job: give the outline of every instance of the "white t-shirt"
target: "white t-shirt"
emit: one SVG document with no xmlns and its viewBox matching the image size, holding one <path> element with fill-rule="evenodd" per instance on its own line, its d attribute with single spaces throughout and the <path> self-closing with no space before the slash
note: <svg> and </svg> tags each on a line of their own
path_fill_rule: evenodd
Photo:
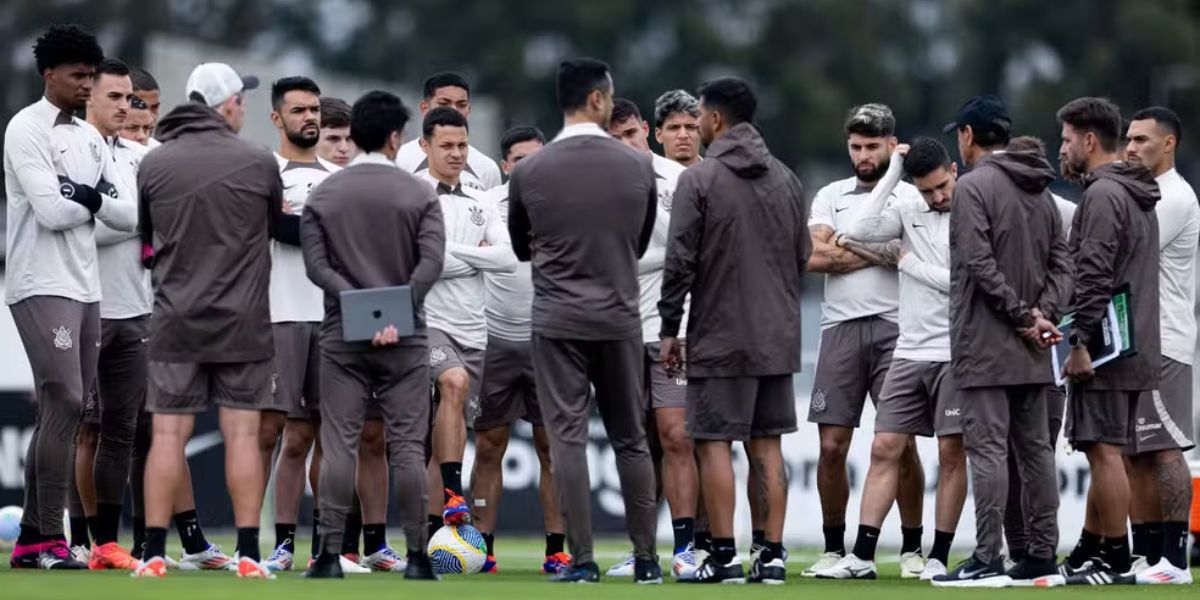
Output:
<svg viewBox="0 0 1200 600">
<path fill-rule="evenodd" d="M 1162 196 L 1155 208 L 1159 223 L 1160 258 L 1159 262 L 1161 354 L 1173 360 L 1189 365 L 1193 365 L 1197 332 L 1195 313 L 1197 248 L 1200 241 L 1200 209 L 1194 189 L 1172 168 L 1157 178 Z"/>
<path fill-rule="evenodd" d="M 1072 202 L 1052 193 L 1051 195 L 1061 216 L 1062 222 L 1062 231 L 1064 238 L 1069 238 L 1069 236 L 1077 206 Z"/>
<path fill-rule="evenodd" d="M 661 319 L 657 305 L 661 297 L 661 293 L 673 197 L 679 178 L 686 169 L 682 165 L 652 153 L 652 161 L 655 174 L 658 201 L 655 224 L 646 252 L 638 262 L 639 274 L 639 301 L 643 330 L 643 342 L 648 343 L 660 341 Z M 687 313 L 689 303 L 685 301 L 684 309 L 685 313 L 680 325 L 681 338 L 687 334 Z"/>
<path fill-rule="evenodd" d="M 102 319 L 127 319 L 147 315 L 152 312 L 153 300 L 149 271 L 141 263 L 142 243 L 137 231 L 119 232 L 100 222 L 96 222 L 95 235 L 102 293 L 100 311 Z M 131 194 L 131 199 L 136 205 L 137 173 L 141 160 L 151 148 L 118 137 L 110 147 L 115 163 L 115 171 Z"/>
<path fill-rule="evenodd" d="M 486 191 L 500 185 L 502 181 L 500 170 L 496 162 L 485 154 L 474 147 L 469 145 L 466 166 L 460 177 L 460 181 L 463 187 L 479 191 Z M 410 141 L 401 146 L 396 157 L 396 165 L 408 172 L 419 175 L 428 173 L 428 161 L 427 156 L 420 146 L 419 138 Z"/>
<path fill-rule="evenodd" d="M 486 305 L 485 312 L 489 334 L 498 338 L 515 342 L 527 342 L 531 340 L 531 313 L 534 294 L 530 262 L 518 262 L 513 272 L 494 271 L 485 273 L 486 291 Z M 508 208 L 508 183 L 490 189 L 488 195 L 495 206 L 496 213 L 501 222 L 507 224 Z"/>
<path fill-rule="evenodd" d="M 324 317 L 324 292 L 308 279 L 301 248 L 271 240 L 272 265 L 269 292 L 271 318 L 273 323 L 296 322 L 321 322 Z M 276 153 L 283 185 L 283 197 L 295 215 L 302 213 L 310 191 L 340 167 L 319 157 L 315 163 L 303 163 L 288 160 Z"/>
<path fill-rule="evenodd" d="M 872 266 L 851 273 L 826 275 L 821 324 L 822 330 L 853 319 L 876 316 L 894 323 L 898 322 L 899 293 L 897 272 L 883 267 Z M 839 233 L 847 232 L 862 216 L 869 192 L 858 189 L 856 177 L 852 177 L 831 183 L 818 191 L 812 203 L 809 226 L 827 225 Z M 890 201 L 902 197 L 913 197 L 924 202 L 912 184 L 899 182 L 890 197 Z"/>
</svg>

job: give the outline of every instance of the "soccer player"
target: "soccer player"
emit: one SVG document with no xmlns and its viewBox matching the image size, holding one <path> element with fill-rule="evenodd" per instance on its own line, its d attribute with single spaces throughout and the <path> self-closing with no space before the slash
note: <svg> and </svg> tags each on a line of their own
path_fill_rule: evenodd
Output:
<svg viewBox="0 0 1200 600">
<path fill-rule="evenodd" d="M 890 511 L 898 489 L 900 459 L 914 435 L 937 436 L 939 456 L 935 543 L 920 579 L 927 580 L 945 573 L 948 556 L 967 493 L 966 460 L 962 442 L 961 407 L 950 371 L 950 285 L 949 220 L 957 170 L 945 148 L 935 140 L 919 137 L 910 148 L 899 146 L 882 181 L 873 190 L 858 222 L 835 241 L 835 245 L 853 248 L 864 242 L 886 242 L 901 246 L 898 260 L 900 303 L 899 336 L 879 400 L 870 463 L 862 493 L 860 523 L 854 550 L 830 569 L 816 573 L 818 578 L 876 579 L 877 573 L 874 557 L 882 523 Z M 887 202 L 902 173 L 907 173 L 924 200 L 918 201 L 909 195 Z"/>
<path fill-rule="evenodd" d="M 572 565 L 551 579 L 557 582 L 598 582 L 600 576 L 593 552 L 590 487 L 587 451 L 591 385 L 595 387 L 595 401 L 613 448 L 624 498 L 627 529 L 634 546 L 636 582 L 661 584 L 662 576 L 654 551 L 656 511 L 654 471 L 646 438 L 642 375 L 645 354 L 638 305 L 637 261 L 646 251 L 653 229 L 658 205 L 653 167 L 647 157 L 614 140 L 606 131 L 613 109 L 613 85 L 608 65 L 594 59 L 580 58 L 560 62 L 556 83 L 558 104 L 564 115 L 564 128 L 553 142 L 514 171 L 509 187 L 509 229 L 516 255 L 533 266 L 533 355 L 539 402 L 550 436 L 561 505 L 566 518 Z"/>
<path fill-rule="evenodd" d="M 746 578 L 736 550 L 733 532 L 734 480 L 730 448 L 732 440 L 748 443 L 751 459 L 761 476 L 766 503 L 765 548 L 755 556 L 748 581 L 782 585 L 786 577 L 782 536 L 787 503 L 787 474 L 781 451 L 781 436 L 797 430 L 792 374 L 800 369 L 800 288 L 810 250 L 801 184 L 791 171 L 771 155 L 753 122 L 758 101 L 747 83 L 734 77 L 710 81 L 699 87 L 701 139 L 708 149 L 709 160 L 687 170 L 680 178 L 672 211 L 659 310 L 662 318 L 660 359 L 671 372 L 681 372 L 685 351 L 678 337 L 687 295 L 692 297 L 687 350 L 687 434 L 695 440 L 705 503 L 713 535 L 713 549 L 694 576 L 699 583 L 742 583 Z M 737 286 L 730 286 L 728 274 L 736 274 Z"/>
<path fill-rule="evenodd" d="M 265 481 L 258 449 L 260 411 L 270 406 L 274 351 L 269 305 L 270 239 L 298 244 L 298 216 L 283 214 L 283 188 L 275 158 L 237 138 L 245 117 L 244 94 L 258 85 L 257 78 L 240 76 L 228 64 L 207 62 L 194 68 L 185 87 L 190 102 L 177 106 L 160 122 L 159 133 L 165 144 L 145 157 L 138 173 L 141 241 L 155 251 L 152 275 L 155 298 L 150 347 L 148 408 L 154 414 L 152 444 L 146 467 L 146 561 L 134 574 L 141 577 L 165 577 L 165 529 L 184 469 L 184 448 L 194 426 L 194 415 L 217 403 L 226 452 L 226 474 L 237 529 L 238 577 L 265 578 L 272 575 L 260 562 L 258 528 Z"/>
<path fill-rule="evenodd" d="M 545 560 L 542 567 L 542 573 L 556 574 L 570 565 L 570 555 L 564 552 L 565 533 L 550 456 L 549 439 L 538 405 L 531 352 L 531 312 L 533 296 L 532 274 L 528 263 L 519 263 L 514 272 L 491 272 L 485 274 L 487 297 L 485 310 L 488 332 L 484 371 L 480 392 L 480 412 L 474 423 L 476 448 L 470 486 L 475 499 L 474 522 L 488 544 L 488 566 L 495 572 L 496 564 L 494 549 L 497 510 L 502 490 L 503 459 L 511 434 L 512 423 L 522 418 L 532 425 L 534 445 L 540 465 L 539 491 L 546 535 Z M 508 130 L 501 140 L 502 171 L 509 176 L 518 163 L 545 147 L 545 138 L 541 131 L 534 127 L 520 126 Z M 507 224 L 508 184 L 503 184 L 488 191 L 495 201 L 499 218 Z"/>
<path fill-rule="evenodd" d="M 1002 99 L 988 94 L 967 101 L 944 131 L 957 131 L 959 154 L 972 171 L 957 180 L 951 206 L 950 237 L 951 275 L 951 370 L 962 408 L 963 439 L 969 461 L 976 513 L 976 547 L 972 556 L 949 573 L 933 577 L 934 586 L 1003 587 L 1014 584 L 1051 584 L 1057 526 L 1058 491 L 1053 446 L 1050 442 L 1045 387 L 1053 381 L 1045 348 L 1061 338 L 1053 324 L 1070 296 L 1073 269 L 1062 237 L 1060 216 L 1046 188 L 1055 176 L 1045 158 L 1029 152 L 1002 152 L 1010 139 L 1011 121 Z M 1006 572 L 1000 555 L 1008 489 L 1007 455 L 1011 441 L 1026 498 L 1028 542 L 1024 559 Z"/>
<path fill-rule="evenodd" d="M 350 134 L 350 106 L 342 99 L 330 97 L 321 97 L 320 102 L 321 122 L 320 135 L 316 148 L 320 157 L 341 167 L 347 166 L 356 154 L 356 148 Z"/>
<path fill-rule="evenodd" d="M 835 246 L 836 235 L 848 231 L 863 216 L 866 198 L 886 172 L 897 141 L 894 136 L 895 120 L 890 108 L 881 104 L 866 104 L 852 109 L 844 127 L 854 176 L 825 186 L 814 197 L 808 225 L 813 239 L 809 271 L 826 274 L 822 318 L 822 330 L 808 420 L 818 425 L 820 444 L 817 479 L 823 517 L 824 552 L 817 562 L 802 572 L 802 577 L 814 577 L 816 573 L 833 567 L 844 555 L 845 513 L 850 494 L 846 460 L 854 430 L 858 427 L 867 395 L 878 403 L 898 334 L 898 279 L 895 270 L 898 255 L 881 244 L 871 243 L 868 252 Z M 902 526 L 901 571 L 905 577 L 919 577 L 924 567 L 921 548 L 924 476 L 914 444 L 909 444 L 900 460 L 900 481 L 897 499 Z M 923 201 L 912 185 L 900 181 L 891 196 L 894 202 L 906 198 L 919 202 Z"/>
<path fill-rule="evenodd" d="M 134 92 L 145 104 L 155 124 L 158 120 L 161 106 L 161 94 L 158 82 L 149 72 L 141 68 L 133 67 L 130 74 Z M 154 130 L 150 130 L 151 138 Z"/>
<path fill-rule="evenodd" d="M 143 146 L 147 146 L 151 143 L 156 123 L 155 119 L 144 100 L 135 94 L 130 99 L 131 106 L 127 113 L 125 121 L 120 134 L 122 138 Z"/>
<path fill-rule="evenodd" d="M 431 110 L 441 107 L 450 108 L 460 113 L 464 119 L 468 119 L 471 111 L 470 86 L 462 76 L 455 73 L 443 72 L 434 75 L 426 79 L 423 85 L 423 97 L 419 105 L 420 114 L 423 120 Z M 474 147 L 470 147 L 460 177 L 463 186 L 478 191 L 486 191 L 501 184 L 500 172 L 495 161 Z M 403 146 L 397 156 L 397 164 L 404 170 L 417 174 L 425 173 L 430 168 L 429 159 L 418 140 L 411 140 Z"/>
<path fill-rule="evenodd" d="M 655 137 L 657 142 L 663 146 L 664 156 L 686 167 L 694 166 L 702 160 L 699 153 L 700 140 L 699 129 L 699 102 L 685 90 L 671 90 L 661 95 L 655 102 Z"/>
<path fill-rule="evenodd" d="M 467 119 L 459 111 L 446 107 L 436 107 L 425 114 L 420 145 L 428 157 L 428 170 L 417 176 L 430 183 L 438 195 L 446 230 L 446 255 L 442 277 L 431 289 L 425 303 L 427 313 L 430 373 L 437 399 L 432 431 L 432 458 L 429 468 L 430 489 L 444 489 L 442 500 L 431 494 L 429 526 L 431 535 L 444 524 L 460 524 L 470 521 L 470 508 L 463 497 L 462 462 L 467 440 L 467 430 L 479 413 L 478 389 L 484 366 L 484 352 L 487 342 L 485 272 L 514 272 L 518 263 L 509 243 L 507 232 L 494 204 L 488 201 L 477 191 L 464 187 L 462 178 L 469 156 Z"/>
<path fill-rule="evenodd" d="M 321 331 L 321 437 L 324 448 L 320 486 L 322 551 L 305 576 L 313 578 L 340 578 L 344 522 L 355 492 L 355 461 L 368 405 L 378 405 L 386 421 L 389 457 L 407 543 L 406 579 L 437 580 L 425 548 L 426 534 L 421 518 L 426 495 L 422 448 L 429 425 L 428 358 L 422 308 L 427 292 L 441 273 L 445 241 L 440 206 L 428 185 L 394 166 L 408 112 L 396 95 L 375 91 L 362 96 L 353 106 L 350 131 L 360 152 L 347 168 L 330 176 L 310 194 L 303 216 L 303 250 L 308 276 L 326 293 L 326 312 Z M 402 339 L 390 324 L 375 335 L 371 343 L 343 342 L 340 294 L 349 290 L 412 285 L 417 334 Z M 384 230 L 389 235 L 375 236 L 368 232 Z"/>
<path fill-rule="evenodd" d="M 660 445 L 664 466 L 658 474 L 670 508 L 674 538 L 672 573 L 679 580 L 693 580 L 697 568 L 693 544 L 699 483 L 693 444 L 685 430 L 685 416 L 687 404 L 686 375 L 683 371 L 669 374 L 659 359 L 660 348 L 658 337 L 661 321 L 657 305 L 660 300 L 663 270 L 673 197 L 678 179 L 685 169 L 680 164 L 652 153 L 648 145 L 649 126 L 634 103 L 626 98 L 616 98 L 608 130 L 613 137 L 649 157 L 654 168 L 658 201 L 653 234 L 645 255 L 639 261 L 639 303 L 645 347 L 645 396 L 648 400 L 648 422 L 653 421 L 659 437 L 651 446 Z M 610 576 L 630 576 L 634 575 L 635 559 L 631 553 L 627 560 L 615 565 L 605 573 Z M 681 329 L 686 330 L 686 304 Z"/>
<path fill-rule="evenodd" d="M 1175 170 L 1175 152 L 1182 137 L 1182 125 L 1178 116 L 1165 107 L 1152 107 L 1135 112 L 1128 127 L 1127 161 L 1147 167 L 1159 185 L 1161 197 L 1155 208 L 1159 229 L 1159 276 L 1162 370 L 1158 392 L 1144 393 L 1138 400 L 1136 428 L 1125 451 L 1130 457 L 1128 472 L 1131 486 L 1142 492 L 1131 496 L 1131 515 L 1138 584 L 1187 584 L 1193 582 L 1186 557 L 1191 490 L 1189 469 L 1182 453 L 1194 447 L 1192 421 L 1192 366 L 1196 341 L 1195 301 L 1197 248 L 1200 237 L 1200 208 L 1194 190 Z"/>
<path fill-rule="evenodd" d="M 136 225 L 136 207 L 115 168 L 109 145 L 94 127 L 71 114 L 85 108 L 93 92 L 95 71 L 104 56 L 93 35 L 74 26 L 53 25 L 34 42 L 35 63 L 44 83 L 43 98 L 19 111 L 7 124 L 3 149 L 7 209 L 6 300 L 32 369 L 38 406 L 37 419 L 25 460 L 25 495 L 21 531 L 9 563 L 15 568 L 83 569 L 88 567 L 71 556 L 63 530 L 64 505 L 73 476 L 72 447 L 85 398 L 95 383 L 98 352 L 101 341 L 99 300 L 102 294 L 96 256 L 95 224 L 98 220 L 116 231 L 132 231 Z"/>
</svg>

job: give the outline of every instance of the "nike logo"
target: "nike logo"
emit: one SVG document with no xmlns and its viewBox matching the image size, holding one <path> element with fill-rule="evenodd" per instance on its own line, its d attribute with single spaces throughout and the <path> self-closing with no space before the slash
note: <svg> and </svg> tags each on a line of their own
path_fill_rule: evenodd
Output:
<svg viewBox="0 0 1200 600">
<path fill-rule="evenodd" d="M 926 226 L 919 224 L 915 223 L 911 226 L 913 226 L 913 228 L 923 228 Z"/>
<path fill-rule="evenodd" d="M 1138 439 L 1139 442 L 1144 442 L 1156 436 L 1153 435 L 1155 434 L 1148 434 L 1150 435 L 1139 436 Z"/>
<path fill-rule="evenodd" d="M 979 575 L 987 571 L 987 567 L 973 571 L 969 571 L 965 570 L 960 573 L 958 578 L 962 580 L 974 578 Z"/>
<path fill-rule="evenodd" d="M 850 207 L 844 207 L 842 208 L 836 208 L 835 211 L 839 213 L 844 211 L 848 209 Z"/>
</svg>

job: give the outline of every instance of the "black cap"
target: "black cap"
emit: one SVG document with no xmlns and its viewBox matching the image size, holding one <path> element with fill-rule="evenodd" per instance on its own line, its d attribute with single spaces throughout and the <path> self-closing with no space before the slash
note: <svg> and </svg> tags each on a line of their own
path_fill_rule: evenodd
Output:
<svg viewBox="0 0 1200 600">
<path fill-rule="evenodd" d="M 1007 133 L 1011 133 L 1012 122 L 1004 101 L 996 95 L 988 94 L 974 97 L 966 102 L 956 114 L 955 121 L 948 124 L 943 128 L 943 133 L 948 133 L 969 125 L 976 131 L 998 130 Z"/>
</svg>

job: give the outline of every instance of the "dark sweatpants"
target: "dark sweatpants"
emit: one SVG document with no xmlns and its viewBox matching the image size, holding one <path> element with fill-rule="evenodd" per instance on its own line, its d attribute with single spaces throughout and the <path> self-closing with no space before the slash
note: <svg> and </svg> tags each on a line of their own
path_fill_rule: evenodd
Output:
<svg viewBox="0 0 1200 600">
<path fill-rule="evenodd" d="M 102 339 L 99 357 L 97 382 L 99 414 L 99 440 L 93 474 L 97 503 L 122 505 L 132 457 L 139 412 L 145 401 L 147 387 L 148 343 L 150 317 L 147 315 L 129 319 L 104 319 L 101 323 Z"/>
<path fill-rule="evenodd" d="M 21 527 L 36 528 L 45 536 L 63 535 L 63 516 L 69 482 L 74 475 L 73 460 L 74 440 L 82 412 L 84 396 L 94 383 L 100 339 L 99 303 L 84 303 L 57 296 L 34 296 L 11 305 L 10 309 L 33 372 L 37 405 L 37 418 L 26 456 L 24 512 Z"/>
<path fill-rule="evenodd" d="M 1023 492 L 1015 455 L 1012 451 L 1012 436 L 1010 435 L 1008 463 L 1009 471 L 1009 489 L 1005 517 L 1005 537 L 1010 555 L 1027 553 L 1028 534 L 1023 503 Z M 1066 396 L 1063 388 L 1048 386 L 1046 392 L 1048 427 L 1050 446 L 1054 452 L 1063 423 L 1066 401 Z M 1057 488 L 1057 471 L 1056 473 L 1056 490 Z"/>
<path fill-rule="evenodd" d="M 1007 460 L 1010 436 L 1022 487 L 1026 492 L 1024 497 L 1029 556 L 1047 560 L 1054 556 L 1058 535 L 1056 516 L 1059 501 L 1054 455 L 1047 426 L 1048 416 L 1044 385 L 960 389 L 963 411 L 963 436 L 970 467 L 976 511 L 976 557 L 986 562 L 994 561 L 1001 553 L 1009 477 Z"/>
<path fill-rule="evenodd" d="M 346 516 L 354 505 L 356 463 L 361 436 L 369 402 L 378 402 L 385 423 L 390 476 L 399 504 L 399 517 L 405 532 L 408 552 L 424 552 L 427 538 L 425 507 L 427 500 L 424 446 L 430 420 L 428 349 L 423 336 L 418 343 L 381 349 L 372 349 L 321 340 L 321 372 L 320 433 L 323 451 L 320 478 L 320 532 L 325 552 L 342 554 Z"/>
<path fill-rule="evenodd" d="M 648 408 L 642 381 L 644 347 L 640 335 L 623 340 L 597 341 L 554 339 L 535 334 L 533 338 L 533 358 L 539 403 L 555 460 L 553 468 L 566 521 L 569 547 L 575 565 L 594 562 L 592 530 L 590 484 L 587 455 L 590 410 L 589 384 L 595 387 L 596 403 L 615 454 L 625 505 L 627 529 L 634 547 L 634 556 L 640 559 L 655 559 L 655 538 L 657 507 L 655 501 L 655 476 L 646 436 L 646 416 Z"/>
</svg>

